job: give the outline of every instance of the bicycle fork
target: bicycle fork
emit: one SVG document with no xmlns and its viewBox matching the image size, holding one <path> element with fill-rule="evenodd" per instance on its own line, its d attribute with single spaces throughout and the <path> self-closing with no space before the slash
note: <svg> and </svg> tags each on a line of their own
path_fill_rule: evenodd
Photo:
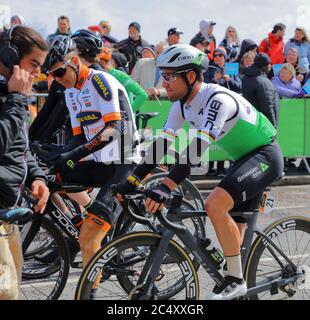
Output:
<svg viewBox="0 0 310 320">
<path fill-rule="evenodd" d="M 169 243 L 175 233 L 167 229 L 162 229 L 162 235 L 159 241 L 159 246 L 154 249 L 149 256 L 144 266 L 136 286 L 130 293 L 130 299 L 133 300 L 139 299 L 140 300 L 148 300 L 152 299 L 155 300 L 159 298 L 156 294 L 154 286 L 160 272 L 160 267 L 163 261 L 166 254 Z"/>
<path fill-rule="evenodd" d="M 41 226 L 42 222 L 43 215 L 40 215 L 38 214 L 34 216 L 33 220 L 25 225 L 21 232 L 21 236 L 22 248 L 23 253 L 25 253 L 32 242 L 34 238 L 38 232 Z"/>
</svg>

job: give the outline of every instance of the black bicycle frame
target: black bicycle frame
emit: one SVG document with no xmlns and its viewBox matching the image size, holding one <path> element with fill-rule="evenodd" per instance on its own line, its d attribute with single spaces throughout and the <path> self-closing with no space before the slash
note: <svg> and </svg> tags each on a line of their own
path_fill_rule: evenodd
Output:
<svg viewBox="0 0 310 320">
<path fill-rule="evenodd" d="M 154 284 L 159 273 L 160 267 L 163 262 L 169 243 L 173 236 L 177 235 L 180 240 L 193 255 L 211 277 L 218 286 L 223 282 L 223 275 L 219 272 L 216 264 L 210 253 L 188 229 L 182 224 L 175 224 L 175 222 L 193 217 L 201 217 L 206 216 L 206 212 L 202 211 L 174 211 L 165 209 L 157 213 L 157 217 L 163 226 L 161 230 L 161 236 L 159 244 L 155 251 L 145 264 L 136 286 L 138 287 L 143 285 L 142 298 L 149 298 Z M 285 254 L 257 225 L 259 210 L 255 210 L 250 212 L 231 212 L 231 216 L 241 216 L 247 219 L 247 228 L 241 250 L 243 272 L 245 268 L 252 246 L 253 239 L 255 234 L 259 237 L 263 237 L 268 244 L 268 249 L 277 262 L 283 266 L 281 262 L 276 255 L 273 249 L 292 266 L 293 270 L 297 272 L 297 267 Z M 249 288 L 245 297 L 249 297 L 259 293 L 277 288 L 296 282 L 299 276 L 297 275 L 286 279 L 268 280 L 257 283 L 255 287 Z M 129 209 L 128 212 L 134 221 L 136 217 Z M 137 195 L 127 198 L 128 200 L 140 197 Z"/>
</svg>

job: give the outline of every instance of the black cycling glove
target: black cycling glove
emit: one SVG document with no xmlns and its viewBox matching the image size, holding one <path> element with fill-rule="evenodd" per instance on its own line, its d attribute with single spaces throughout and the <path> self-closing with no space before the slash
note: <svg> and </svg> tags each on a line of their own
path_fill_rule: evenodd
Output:
<svg viewBox="0 0 310 320">
<path fill-rule="evenodd" d="M 147 198 L 149 198 L 155 202 L 161 204 L 165 204 L 171 197 L 171 191 L 169 187 L 164 184 L 161 183 L 161 184 L 150 187 L 146 192 Z"/>
<path fill-rule="evenodd" d="M 136 189 L 140 184 L 140 180 L 137 176 L 133 175 L 131 175 L 126 179 L 128 180 L 124 183 L 117 185 L 117 193 L 121 194 L 122 195 L 128 194 L 134 192 Z"/>
</svg>

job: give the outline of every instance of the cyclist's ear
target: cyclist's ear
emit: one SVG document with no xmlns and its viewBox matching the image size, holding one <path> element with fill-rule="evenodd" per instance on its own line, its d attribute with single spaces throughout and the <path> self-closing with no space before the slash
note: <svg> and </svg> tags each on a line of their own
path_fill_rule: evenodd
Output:
<svg viewBox="0 0 310 320">
<path fill-rule="evenodd" d="M 195 71 L 194 70 L 190 70 L 190 71 L 186 73 L 186 76 L 190 84 L 192 85 L 196 82 L 197 78 L 197 75 Z"/>
</svg>

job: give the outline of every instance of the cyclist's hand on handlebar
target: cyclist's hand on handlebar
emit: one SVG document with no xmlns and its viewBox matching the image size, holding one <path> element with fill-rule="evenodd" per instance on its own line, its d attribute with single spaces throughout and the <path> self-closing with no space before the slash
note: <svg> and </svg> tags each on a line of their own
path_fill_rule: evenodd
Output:
<svg viewBox="0 0 310 320">
<path fill-rule="evenodd" d="M 76 162 L 71 156 L 71 152 L 67 152 L 56 155 L 55 153 L 55 157 L 54 159 L 49 161 L 50 163 L 51 164 L 56 167 L 59 171 L 66 171 L 74 169 L 75 165 L 76 167 Z"/>
<path fill-rule="evenodd" d="M 146 207 L 149 212 L 151 213 L 155 213 L 163 208 L 166 202 L 170 199 L 171 195 L 171 191 L 169 187 L 162 183 L 160 184 L 152 187 L 147 190 L 146 193 L 147 198 L 145 202 Z"/>
<path fill-rule="evenodd" d="M 117 185 L 117 198 L 119 202 L 122 202 L 123 200 L 123 195 L 131 193 L 135 191 L 136 190 L 136 186 L 129 181 L 127 180 L 125 183 Z"/>
</svg>

